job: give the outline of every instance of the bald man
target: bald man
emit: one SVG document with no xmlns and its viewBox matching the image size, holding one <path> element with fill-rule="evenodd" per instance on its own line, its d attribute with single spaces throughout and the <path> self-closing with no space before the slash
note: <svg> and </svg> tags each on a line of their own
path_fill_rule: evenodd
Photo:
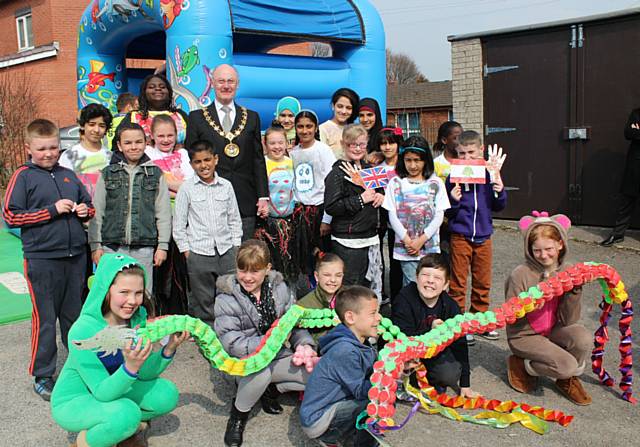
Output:
<svg viewBox="0 0 640 447">
<path fill-rule="evenodd" d="M 252 239 L 255 229 L 256 216 L 266 217 L 268 210 L 268 191 L 265 161 L 261 143 L 260 122 L 258 114 L 239 105 L 234 101 L 239 83 L 238 73 L 232 66 L 224 64 L 217 67 L 210 75 L 215 94 L 214 102 L 208 107 L 193 111 L 189 115 L 185 145 L 188 150 L 197 140 L 205 140 L 211 142 L 220 158 L 215 172 L 232 183 L 242 218 L 243 232 L 243 240 Z"/>
</svg>

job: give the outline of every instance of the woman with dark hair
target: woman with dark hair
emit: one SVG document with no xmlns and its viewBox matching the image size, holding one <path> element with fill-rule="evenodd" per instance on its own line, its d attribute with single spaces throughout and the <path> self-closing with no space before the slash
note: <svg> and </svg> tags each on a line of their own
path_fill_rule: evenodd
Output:
<svg viewBox="0 0 640 447">
<path fill-rule="evenodd" d="M 324 143 L 331 148 L 338 159 L 342 159 L 344 155 L 343 149 L 341 143 L 342 132 L 345 125 L 353 123 L 358 116 L 359 95 L 351 89 L 347 88 L 339 88 L 333 95 L 331 99 L 331 104 L 333 112 L 333 117 L 319 126 L 320 136 L 320 141 Z"/>
<path fill-rule="evenodd" d="M 368 143 L 367 152 L 371 153 L 380 149 L 374 145 L 374 139 L 383 127 L 383 122 L 379 105 L 376 99 L 370 98 L 364 98 L 360 100 L 358 107 L 358 113 L 359 121 L 368 132 Z"/>
<path fill-rule="evenodd" d="M 163 74 L 153 74 L 146 77 L 141 84 L 139 96 L 139 109 L 128 113 L 123 120 L 138 123 L 144 130 L 148 145 L 152 145 L 152 138 L 151 125 L 154 117 L 161 114 L 166 114 L 172 117 L 176 125 L 177 133 L 177 149 L 183 146 L 186 135 L 187 115 L 184 111 L 177 108 L 173 102 L 173 90 L 169 81 Z"/>
</svg>

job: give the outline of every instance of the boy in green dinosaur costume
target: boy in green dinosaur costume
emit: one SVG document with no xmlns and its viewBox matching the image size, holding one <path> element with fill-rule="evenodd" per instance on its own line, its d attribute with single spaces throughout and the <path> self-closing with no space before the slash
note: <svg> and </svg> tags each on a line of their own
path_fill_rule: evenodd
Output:
<svg viewBox="0 0 640 447">
<path fill-rule="evenodd" d="M 107 327 L 123 325 L 133 329 L 146 326 L 147 312 L 142 302 L 149 303 L 145 293 L 145 273 L 141 265 L 133 258 L 120 254 L 105 254 L 101 259 L 89 294 L 78 319 L 71 328 L 69 334 L 69 356 L 54 388 L 51 400 L 52 417 L 63 429 L 79 433 L 76 446 L 111 446 L 131 437 L 134 445 L 146 445 L 144 430 L 149 420 L 172 411 L 177 405 L 179 394 L 175 384 L 159 376 L 172 361 L 176 349 L 188 336 L 187 332 L 171 335 L 169 342 L 160 350 L 153 353 L 150 342 L 143 346 L 143 339 L 131 342 L 129 346 L 122 349 L 102 344 L 103 352 L 94 352 L 81 348 L 79 341 L 90 339 Z"/>
</svg>

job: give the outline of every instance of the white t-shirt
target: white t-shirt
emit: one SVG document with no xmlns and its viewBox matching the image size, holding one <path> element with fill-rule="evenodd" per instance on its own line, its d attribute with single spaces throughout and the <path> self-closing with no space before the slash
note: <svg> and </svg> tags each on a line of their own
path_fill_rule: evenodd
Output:
<svg viewBox="0 0 640 447">
<path fill-rule="evenodd" d="M 101 170 L 109 164 L 111 158 L 112 152 L 104 147 L 97 151 L 88 150 L 79 143 L 66 150 L 60 157 L 59 164 L 64 167 L 73 170 L 84 185 L 89 193 L 92 198 L 95 191 L 95 187 Z"/>
<path fill-rule="evenodd" d="M 293 148 L 290 154 L 294 166 L 295 186 L 295 190 L 297 201 L 305 205 L 319 205 L 324 202 L 325 180 L 336 160 L 335 156 L 329 147 L 320 141 L 315 141 L 314 145 L 310 148 L 304 149 L 297 145 Z"/>
<path fill-rule="evenodd" d="M 320 141 L 330 147 L 337 159 L 344 159 L 344 151 L 341 144 L 343 130 L 344 126 L 340 126 L 332 120 L 329 120 L 319 125 Z"/>
<path fill-rule="evenodd" d="M 389 211 L 389 221 L 395 233 L 395 238 L 393 250 L 393 258 L 402 261 L 414 261 L 429 253 L 439 253 L 439 229 L 444 211 L 451 207 L 444 184 L 434 172 L 427 180 L 418 183 L 410 182 L 407 178 L 393 177 L 387 186 L 383 207 Z M 412 256 L 408 254 L 402 241 L 407 233 L 412 240 L 421 235 L 424 232 L 428 238 L 421 250 L 419 256 Z"/>
</svg>

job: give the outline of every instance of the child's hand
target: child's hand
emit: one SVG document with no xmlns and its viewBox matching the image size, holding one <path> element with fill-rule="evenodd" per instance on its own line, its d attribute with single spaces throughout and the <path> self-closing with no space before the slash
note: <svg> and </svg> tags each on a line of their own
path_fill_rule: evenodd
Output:
<svg viewBox="0 0 640 447">
<path fill-rule="evenodd" d="M 450 194 L 452 199 L 458 202 L 460 201 L 462 196 L 462 192 L 461 187 L 459 183 L 457 183 L 455 187 L 452 189 Z"/>
<path fill-rule="evenodd" d="M 188 331 L 184 331 L 180 333 L 176 333 L 172 334 L 167 344 L 163 349 L 163 353 L 165 357 L 171 357 L 174 355 L 177 348 L 179 346 L 190 337 L 190 333 Z"/>
<path fill-rule="evenodd" d="M 152 344 L 148 339 L 145 346 L 142 345 L 143 339 L 141 336 L 135 346 L 132 340 L 131 344 L 123 349 L 123 354 L 125 361 L 125 366 L 128 371 L 134 374 L 137 374 L 139 370 L 151 353 Z"/>
<path fill-rule="evenodd" d="M 384 156 L 382 152 L 376 151 L 368 154 L 365 158 L 365 160 L 369 163 L 374 165 L 378 165 L 384 161 Z"/>
<path fill-rule="evenodd" d="M 373 207 L 376 208 L 380 207 L 384 201 L 385 197 L 384 194 L 379 193 L 375 193 L 375 196 L 373 201 L 372 204 Z"/>
<path fill-rule="evenodd" d="M 417 238 L 412 240 L 409 246 L 412 255 L 418 255 L 422 247 L 425 245 L 426 241 L 426 234 L 425 236 L 424 233 L 419 237 Z"/>
<path fill-rule="evenodd" d="M 461 387 L 460 390 L 460 395 L 461 397 L 473 399 L 481 396 L 480 393 L 474 391 L 469 387 Z"/>
<path fill-rule="evenodd" d="M 361 195 L 362 200 L 365 204 L 373 202 L 377 193 L 372 189 L 366 189 Z"/>
<path fill-rule="evenodd" d="M 434 320 L 433 320 L 431 325 L 431 329 L 435 329 L 436 328 L 440 325 L 443 324 L 443 320 L 438 318 Z"/>
<path fill-rule="evenodd" d="M 71 213 L 75 205 L 75 204 L 72 200 L 66 199 L 59 199 L 55 204 L 56 209 L 58 213 L 58 214 L 62 214 Z"/>
<path fill-rule="evenodd" d="M 104 253 L 104 250 L 100 249 L 98 249 L 92 252 L 92 262 L 97 266 L 100 260 Z"/>
<path fill-rule="evenodd" d="M 80 203 L 75 205 L 75 213 L 76 213 L 78 217 L 83 218 L 88 216 L 88 212 L 89 212 L 88 206 L 84 203 Z"/>
<path fill-rule="evenodd" d="M 262 218 L 266 218 L 268 215 L 268 201 L 265 199 L 259 199 L 257 203 L 257 215 Z"/>
<path fill-rule="evenodd" d="M 320 236 L 324 237 L 325 236 L 329 235 L 331 232 L 331 228 L 330 224 L 325 223 L 321 223 L 320 228 Z"/>
<path fill-rule="evenodd" d="M 184 252 L 183 253 L 183 254 L 186 260 L 187 258 L 188 260 L 190 253 L 190 251 L 188 250 Z"/>
<path fill-rule="evenodd" d="M 167 250 L 157 249 L 154 254 L 154 258 L 153 263 L 154 261 L 154 267 L 159 267 L 167 258 Z"/>
<path fill-rule="evenodd" d="M 495 180 L 492 187 L 494 192 L 499 193 L 504 189 L 504 186 L 501 178 L 499 177 L 495 179 Z"/>
</svg>

